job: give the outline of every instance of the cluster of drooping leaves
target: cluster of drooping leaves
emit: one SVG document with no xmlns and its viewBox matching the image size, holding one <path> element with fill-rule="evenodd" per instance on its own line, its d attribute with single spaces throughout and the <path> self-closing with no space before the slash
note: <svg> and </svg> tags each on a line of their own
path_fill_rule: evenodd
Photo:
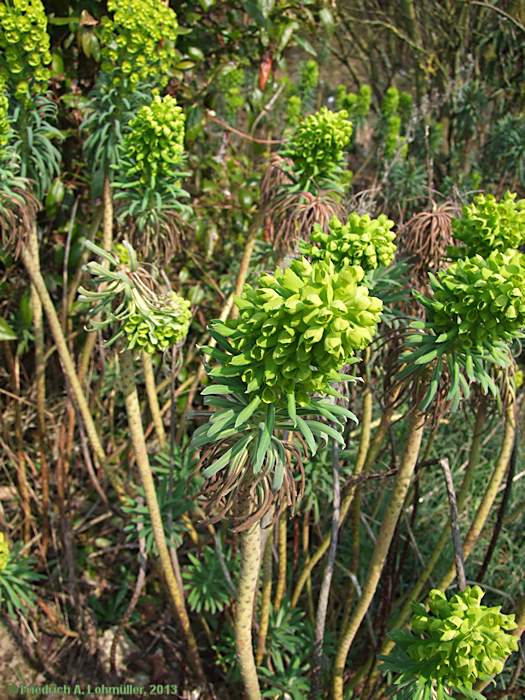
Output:
<svg viewBox="0 0 525 700">
<path fill-rule="evenodd" d="M 167 95 L 163 97 L 155 96 L 150 104 L 142 106 L 130 122 L 122 143 L 122 153 L 120 166 L 124 174 L 128 186 L 132 183 L 154 188 L 158 180 L 169 180 L 176 177 L 184 156 L 184 131 L 185 115 L 172 96 Z"/>
<path fill-rule="evenodd" d="M 509 342 L 522 337 L 525 324 L 525 257 L 517 251 L 509 250 L 505 252 L 495 251 L 485 259 L 478 255 L 456 261 L 436 276 L 429 274 L 432 297 L 414 293 L 426 310 L 426 321 L 411 324 L 414 331 L 407 339 L 407 344 L 412 347 L 402 356 L 405 366 L 399 377 L 407 376 L 420 370 L 424 372 L 433 363 L 432 376 L 427 394 L 423 402 L 423 409 L 430 404 L 437 392 L 445 357 L 449 368 L 451 383 L 448 398 L 455 408 L 461 398 L 470 396 L 470 383 L 478 383 L 485 394 L 489 390 L 497 398 L 498 392 L 490 371 L 493 365 L 504 367 L 511 365 Z"/>
<path fill-rule="evenodd" d="M 304 258 L 294 260 L 286 270 L 278 270 L 274 275 L 262 274 L 256 287 L 247 286 L 236 302 L 240 312 L 239 318 L 211 326 L 226 338 L 231 349 L 224 359 L 221 371 L 232 376 L 238 375 L 245 384 L 246 393 L 260 396 L 263 402 L 271 404 L 293 393 L 299 401 L 307 401 L 309 396 L 315 393 L 326 393 L 331 383 L 338 380 L 340 368 L 353 360 L 356 352 L 367 346 L 373 338 L 382 308 L 381 300 L 370 296 L 367 287 L 361 284 L 365 273 L 360 266 L 347 266 L 338 271 L 330 260 L 322 260 L 311 263 Z"/>
<path fill-rule="evenodd" d="M 283 155 L 293 160 L 293 173 L 298 181 L 300 189 L 304 191 L 310 187 L 312 180 L 320 186 L 325 186 L 329 184 L 336 186 L 343 175 L 344 153 L 350 142 L 352 133 L 352 125 L 345 110 L 333 112 L 323 106 L 318 112 L 303 119 L 296 128 Z"/>
<path fill-rule="evenodd" d="M 518 649 L 518 639 L 507 631 L 516 628 L 515 616 L 501 613 L 501 607 L 488 607 L 480 604 L 485 592 L 478 586 L 472 586 L 453 596 L 448 601 L 443 591 L 431 590 L 426 605 L 418 604 L 414 606 L 414 614 L 411 621 L 411 632 L 396 631 L 391 635 L 396 644 L 393 654 L 384 659 L 384 669 L 401 672 L 398 685 L 409 684 L 418 679 L 442 692 L 457 690 L 470 697 L 484 697 L 471 692 L 476 681 L 488 680 L 502 671 L 506 659 L 510 653 Z"/>
<path fill-rule="evenodd" d="M 360 215 L 352 212 L 344 225 L 335 215 L 329 222 L 328 231 L 324 231 L 318 224 L 314 225 L 309 242 L 301 242 L 300 247 L 301 253 L 313 260 L 322 259 L 328 259 L 332 261 L 337 270 L 344 265 L 359 265 L 366 272 L 373 270 L 380 266 L 389 266 L 393 260 L 396 252 L 395 233 L 391 230 L 395 223 L 382 214 L 377 218 L 372 219 L 369 215 Z"/>
<path fill-rule="evenodd" d="M 106 74 L 111 74 L 113 83 L 125 89 L 128 84 L 132 91 L 139 83 L 147 83 L 163 89 L 166 85 L 178 60 L 175 45 L 178 33 L 178 24 L 175 12 L 159 0 L 108 0 L 108 10 L 114 14 L 112 18 L 105 16 L 102 20 L 101 40 L 103 45 L 102 54 L 102 69 Z"/>
<path fill-rule="evenodd" d="M 22 102 L 28 101 L 32 96 L 45 92 L 50 75 L 49 66 L 51 60 L 49 36 L 47 32 L 47 18 L 41 0 L 12 0 L 0 3 L 0 74 L 18 100 Z"/>
<path fill-rule="evenodd" d="M 493 194 L 480 194 L 474 197 L 472 203 L 463 207 L 461 216 L 453 220 L 452 225 L 454 237 L 463 243 L 463 247 L 453 249 L 452 253 L 458 253 L 462 256 L 472 256 L 477 254 L 485 257 L 495 250 L 504 251 L 510 248 L 517 249 L 525 243 L 525 199 L 516 200 L 516 193 L 507 192 L 499 202 Z"/>
<path fill-rule="evenodd" d="M 136 348 L 151 353 L 162 352 L 182 341 L 187 334 L 191 320 L 190 303 L 172 291 L 164 292 L 158 291 L 156 282 L 144 268 L 139 267 L 135 251 L 127 242 L 123 244 L 128 252 L 128 259 L 124 265 L 120 260 L 87 240 L 84 245 L 108 262 L 110 266 L 117 269 L 112 270 L 93 261 L 87 264 L 86 268 L 100 286 L 97 291 L 81 288 L 79 301 L 90 303 L 89 316 L 103 316 L 102 320 L 92 321 L 92 329 L 99 330 L 116 323 L 119 327 L 118 332 L 110 339 L 109 344 L 113 343 L 119 336 L 126 335 L 128 349 Z"/>
</svg>

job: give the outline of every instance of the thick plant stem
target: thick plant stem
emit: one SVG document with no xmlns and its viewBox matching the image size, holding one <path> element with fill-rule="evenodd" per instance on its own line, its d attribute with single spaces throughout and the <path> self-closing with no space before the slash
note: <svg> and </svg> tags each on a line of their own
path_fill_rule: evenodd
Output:
<svg viewBox="0 0 525 700">
<path fill-rule="evenodd" d="M 266 541 L 263 559 L 263 578 L 261 596 L 261 607 L 256 656 L 256 665 L 259 666 L 264 659 L 271 604 L 272 576 L 272 551 L 273 541 L 271 530 Z"/>
<path fill-rule="evenodd" d="M 64 372 L 84 423 L 89 442 L 97 459 L 101 465 L 105 466 L 108 476 L 113 486 L 120 496 L 122 493 L 122 487 L 113 472 L 107 465 L 105 453 L 96 429 L 94 421 L 92 416 L 65 339 L 61 324 L 42 276 L 28 248 L 23 248 L 21 254 L 22 261 L 33 285 L 37 291 L 42 303 Z"/>
<path fill-rule="evenodd" d="M 260 210 L 256 215 L 250 228 L 248 234 L 240 264 L 239 271 L 237 276 L 234 294 L 234 298 L 242 293 L 249 270 L 249 268 L 258 233 L 262 222 L 262 213 Z M 237 307 L 233 307 L 231 316 L 235 318 L 238 313 Z"/>
<path fill-rule="evenodd" d="M 361 425 L 360 445 L 352 477 L 356 477 L 375 460 L 378 454 L 394 410 L 385 412 L 386 419 L 381 421 L 375 440 L 370 446 L 372 407 L 372 394 L 368 387 L 363 394 L 363 409 Z M 331 533 L 327 533 L 315 551 L 305 564 L 294 589 L 291 600 L 291 606 L 296 607 L 305 584 L 307 583 L 314 568 L 328 550 L 331 542 Z M 356 484 L 354 483 L 349 486 L 341 504 L 339 520 L 339 528 L 343 524 L 347 516 L 355 494 Z M 369 461 L 367 454 L 374 449 L 373 461 Z"/>
<path fill-rule="evenodd" d="M 150 411 L 160 448 L 163 449 L 166 445 L 166 436 L 160 408 L 155 381 L 152 359 L 150 353 L 142 352 L 142 361 L 146 390 Z"/>
<path fill-rule="evenodd" d="M 43 317 L 42 305 L 37 290 L 32 283 L 30 292 L 31 298 L 32 321 L 34 336 L 36 391 L 37 425 L 40 465 L 41 501 L 42 525 L 42 553 L 45 558 L 47 550 L 49 535 L 49 465 L 46 452 L 46 426 L 45 411 L 46 393 L 45 370 L 45 347 Z M 35 220 L 29 234 L 28 244 L 38 270 L 40 270 L 40 262 L 37 225 Z"/>
<path fill-rule="evenodd" d="M 110 180 L 107 174 L 104 179 L 103 188 L 103 237 L 102 246 L 105 251 L 111 252 L 113 240 L 113 203 Z M 90 333 L 87 337 L 80 357 L 78 374 L 81 382 L 83 382 L 86 375 L 97 338 L 97 333 Z M 110 264 L 104 259 L 101 266 L 106 267 Z"/>
<path fill-rule="evenodd" d="M 130 351 L 125 351 L 121 356 L 121 379 L 130 433 L 137 464 L 151 521 L 154 538 L 159 555 L 160 564 L 171 602 L 178 618 L 180 626 L 186 642 L 189 659 L 194 671 L 201 682 L 205 684 L 205 678 L 195 638 L 192 631 L 183 596 L 177 582 L 167 544 L 158 501 L 148 455 L 141 418 L 140 405 L 136 388 L 132 355 Z"/>
<path fill-rule="evenodd" d="M 287 524 L 286 511 L 280 515 L 278 523 L 278 573 L 275 597 L 274 600 L 274 610 L 278 611 L 282 603 L 285 594 L 286 588 L 287 556 Z"/>
<path fill-rule="evenodd" d="M 469 557 L 486 523 L 492 507 L 497 496 L 498 490 L 502 482 L 509 464 L 513 447 L 516 428 L 516 419 L 515 404 L 510 400 L 505 409 L 505 426 L 503 439 L 497 463 L 478 509 L 463 543 L 463 558 L 465 562 Z M 451 584 L 456 574 L 456 567 L 453 563 L 448 572 L 439 583 L 438 588 L 443 591 Z"/>
<path fill-rule="evenodd" d="M 238 662 L 245 690 L 246 698 L 250 700 L 261 700 L 261 695 L 253 650 L 252 631 L 252 624 L 254 604 L 258 581 L 261 555 L 261 532 L 260 523 L 258 521 L 241 534 L 241 567 L 237 595 L 237 604 L 235 616 L 235 636 Z"/>
<path fill-rule="evenodd" d="M 332 527 L 330 547 L 328 557 L 320 590 L 316 617 L 314 659 L 312 670 L 312 685 L 310 696 L 313 700 L 320 696 L 322 687 L 322 674 L 324 639 L 327 611 L 331 585 L 336 559 L 340 511 L 339 448 L 335 441 L 332 446 L 333 495 Z"/>
<path fill-rule="evenodd" d="M 439 538 L 434 548 L 429 561 L 406 598 L 400 611 L 395 620 L 395 627 L 399 628 L 403 627 L 412 611 L 412 605 L 419 597 L 434 569 L 446 545 L 450 539 L 450 530 L 447 522 L 443 527 Z M 469 452 L 468 460 L 463 479 L 457 497 L 458 513 L 464 507 L 476 468 L 479 462 L 481 447 L 481 439 L 486 420 L 486 406 L 483 400 L 479 406 L 477 411 L 472 439 Z M 394 646 L 393 640 L 387 639 L 383 644 L 380 651 L 380 655 L 388 655 Z"/>
<path fill-rule="evenodd" d="M 391 498 L 373 550 L 367 579 L 363 587 L 362 594 L 350 619 L 347 626 L 342 635 L 337 652 L 334 667 L 332 689 L 333 700 L 343 700 L 343 676 L 347 656 L 353 641 L 374 597 L 397 523 L 410 483 L 417 461 L 425 424 L 424 416 L 419 410 L 414 410 L 410 422 L 403 456 Z"/>
</svg>

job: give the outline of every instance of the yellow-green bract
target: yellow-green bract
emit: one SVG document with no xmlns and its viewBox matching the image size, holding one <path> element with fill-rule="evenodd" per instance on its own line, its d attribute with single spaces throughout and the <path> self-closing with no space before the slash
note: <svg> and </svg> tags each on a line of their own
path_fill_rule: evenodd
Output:
<svg viewBox="0 0 525 700">
<path fill-rule="evenodd" d="M 9 141 L 9 135 L 10 127 L 8 115 L 9 102 L 5 90 L 6 86 L 4 77 L 0 74 L 0 159 L 2 156 L 2 151 Z"/>
<path fill-rule="evenodd" d="M 240 312 L 240 318 L 211 326 L 219 333 L 226 337 L 232 353 L 224 357 L 222 371 L 231 376 L 239 376 L 246 385 L 246 393 L 258 393 L 265 403 L 274 403 L 286 395 L 295 394 L 297 401 L 306 401 L 314 393 L 326 393 L 332 383 L 338 379 L 341 368 L 351 361 L 357 351 L 367 346 L 373 338 L 382 308 L 382 301 L 369 295 L 367 287 L 361 284 L 365 273 L 360 266 L 345 267 L 338 272 L 331 261 L 324 260 L 311 263 L 304 258 L 294 260 L 288 269 L 277 271 L 274 275 L 264 274 L 259 278 L 257 287 L 247 286 L 236 302 Z"/>
<path fill-rule="evenodd" d="M 129 349 L 138 348 L 150 354 L 164 351 L 182 341 L 187 335 L 191 319 L 190 302 L 173 292 L 160 308 L 152 308 L 146 313 L 142 313 L 138 306 L 131 310 L 123 328 L 127 338 Z"/>
<path fill-rule="evenodd" d="M 388 266 L 394 259 L 396 248 L 394 243 L 395 235 L 391 230 L 395 223 L 382 214 L 377 218 L 373 219 L 368 215 L 361 216 L 356 213 L 352 213 L 344 225 L 335 215 L 329 223 L 327 233 L 317 224 L 313 228 L 309 243 L 302 242 L 300 246 L 301 252 L 312 259 L 330 259 L 338 269 L 344 264 L 353 265 L 360 265 L 366 272 L 376 269 L 379 265 Z"/>
<path fill-rule="evenodd" d="M 464 244 L 464 248 L 460 248 L 459 252 L 464 256 L 478 254 L 486 257 L 494 250 L 516 249 L 525 243 L 525 199 L 516 200 L 516 193 L 506 192 L 503 198 L 498 201 L 494 195 L 479 194 L 475 197 L 472 203 L 463 207 L 461 217 L 452 221 L 453 236 Z"/>
<path fill-rule="evenodd" d="M 8 562 L 9 558 L 9 546 L 6 538 L 4 534 L 0 532 L 0 572 L 5 568 Z"/>
<path fill-rule="evenodd" d="M 516 250 L 502 252 L 495 251 L 486 259 L 478 255 L 455 262 L 435 277 L 430 275 L 433 294 L 431 298 L 415 295 L 427 309 L 427 321 L 437 336 L 455 333 L 455 346 L 459 349 L 472 349 L 490 346 L 497 341 L 509 342 L 520 336 L 525 324 L 525 257 Z"/>
<path fill-rule="evenodd" d="M 173 69 L 177 62 L 175 44 L 178 32 L 178 24 L 175 12 L 158 0 L 108 0 L 108 10 L 113 13 L 113 18 L 105 17 L 102 21 L 102 69 L 108 73 L 112 72 L 114 83 L 121 84 L 127 82 L 133 88 L 140 82 L 150 83 L 157 87 L 162 88 L 168 83 Z"/>
<path fill-rule="evenodd" d="M 413 634 L 412 639 L 407 638 L 403 648 L 411 659 L 422 664 L 426 670 L 424 674 L 449 685 L 471 687 L 478 679 L 487 679 L 501 672 L 507 656 L 518 648 L 518 638 L 506 632 L 516 627 L 514 616 L 501 613 L 501 608 L 480 605 L 485 592 L 478 586 L 472 586 L 453 596 L 448 600 L 443 592 L 434 589 L 430 592 L 426 608 L 422 605 L 415 606 L 415 613 L 412 619 L 411 627 Z"/>
<path fill-rule="evenodd" d="M 155 96 L 149 105 L 142 106 L 129 124 L 129 130 L 124 139 L 122 148 L 123 166 L 126 170 L 126 175 L 130 180 L 137 176 L 143 184 L 153 186 L 157 179 L 164 178 L 168 180 L 173 177 L 174 166 L 180 165 L 184 150 L 184 130 L 185 116 L 173 97 L 168 95 L 164 97 Z"/>
<path fill-rule="evenodd" d="M 51 62 L 50 43 L 47 31 L 47 19 L 41 0 L 11 0 L 0 4 L 0 74 L 19 101 L 25 101 L 32 95 L 45 92 L 50 75 L 48 66 Z"/>
</svg>

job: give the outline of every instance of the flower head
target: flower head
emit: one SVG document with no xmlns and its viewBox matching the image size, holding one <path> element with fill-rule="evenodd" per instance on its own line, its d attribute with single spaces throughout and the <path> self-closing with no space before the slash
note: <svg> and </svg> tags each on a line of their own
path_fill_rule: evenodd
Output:
<svg viewBox="0 0 525 700">
<path fill-rule="evenodd" d="M 50 42 L 47 30 L 47 18 L 41 0 L 12 0 L 8 3 L 0 3 L 0 75 L 13 91 L 17 99 L 24 102 L 32 95 L 39 94 L 45 91 L 50 76 L 49 65 L 51 63 Z"/>
<path fill-rule="evenodd" d="M 457 261 L 436 276 L 431 276 L 431 287 L 434 295 L 430 298 L 417 294 L 415 295 L 427 310 L 427 324 L 431 326 L 436 335 L 453 341 L 454 347 L 460 350 L 489 348 L 498 341 L 509 342 L 520 336 L 525 325 L 525 257 L 517 251 L 509 250 L 505 252 L 494 251 L 485 259 L 479 255 Z"/>
<path fill-rule="evenodd" d="M 184 148 L 184 131 L 185 115 L 172 96 L 167 95 L 163 97 L 155 96 L 150 104 L 140 108 L 134 118 L 130 121 L 129 130 L 124 139 L 122 146 L 122 153 L 124 168 L 129 179 L 136 179 L 139 175 L 140 182 L 145 185 L 155 186 L 156 181 L 164 179 L 170 180 L 183 160 Z"/>
<path fill-rule="evenodd" d="M 328 231 L 324 231 L 319 225 L 315 225 L 310 236 L 310 242 L 301 243 L 301 252 L 313 260 L 322 259 L 330 259 L 338 269 L 345 265 L 359 265 L 367 272 L 375 269 L 381 265 L 386 267 L 392 262 L 396 251 L 396 246 L 393 242 L 395 238 L 395 234 L 391 230 L 395 223 L 382 214 L 374 220 L 368 215 L 361 216 L 356 213 L 352 213 L 344 225 L 335 215 L 329 222 Z"/>
<path fill-rule="evenodd" d="M 462 256 L 479 254 L 486 257 L 494 250 L 503 251 L 510 248 L 516 249 L 525 243 L 525 199 L 516 200 L 516 193 L 506 192 L 503 198 L 499 201 L 492 195 L 479 194 L 474 199 L 472 203 L 463 207 L 461 216 L 453 221 L 452 225 L 454 237 L 463 243 L 465 247 L 461 249 Z"/>
<path fill-rule="evenodd" d="M 172 71 L 178 59 L 174 48 L 178 32 L 178 24 L 175 12 L 158 0 L 109 0 L 108 8 L 113 14 L 113 18 L 105 17 L 102 21 L 102 67 L 105 72 L 112 73 L 114 82 L 118 84 L 129 83 L 133 89 L 139 82 L 153 83 L 157 87 L 162 88 L 168 83 Z"/>
<path fill-rule="evenodd" d="M 225 356 L 221 370 L 233 376 L 240 376 L 246 387 L 246 394 L 257 392 L 265 403 L 273 403 L 286 395 L 295 394 L 298 401 L 306 401 L 313 393 L 326 393 L 332 383 L 338 379 L 341 368 L 353 360 L 355 353 L 371 343 L 382 309 L 382 301 L 370 296 L 367 288 L 360 284 L 365 273 L 359 266 L 345 267 L 338 272 L 331 261 L 323 260 L 310 263 L 304 258 L 294 260 L 288 269 L 260 276 L 257 287 L 247 286 L 236 302 L 240 312 L 239 318 L 213 327 L 226 336 L 232 352 Z"/>
<path fill-rule="evenodd" d="M 349 145 L 352 133 L 352 125 L 345 110 L 333 112 L 323 106 L 318 112 L 303 119 L 295 130 L 290 143 L 284 155 L 291 158 L 294 163 L 294 169 L 302 179 L 320 178 L 324 179 L 330 178 L 343 162 L 345 149 Z"/>
<path fill-rule="evenodd" d="M 412 619 L 412 639 L 406 638 L 404 646 L 409 658 L 421 664 L 422 674 L 450 686 L 471 687 L 479 679 L 488 679 L 501 672 L 507 656 L 518 648 L 518 638 L 506 632 L 516 627 L 514 616 L 501 613 L 501 608 L 480 605 L 484 592 L 479 586 L 472 586 L 453 596 L 448 600 L 443 592 L 434 589 L 430 592 L 426 607 L 422 605 L 415 606 L 415 614 Z"/>
</svg>

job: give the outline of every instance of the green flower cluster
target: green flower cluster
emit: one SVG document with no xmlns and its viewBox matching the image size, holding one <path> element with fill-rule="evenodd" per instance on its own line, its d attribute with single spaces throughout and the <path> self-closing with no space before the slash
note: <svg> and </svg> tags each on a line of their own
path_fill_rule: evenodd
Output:
<svg viewBox="0 0 525 700">
<path fill-rule="evenodd" d="M 348 118 L 348 112 L 344 110 L 333 112 L 324 107 L 316 113 L 307 117 L 298 125 L 284 154 L 292 159 L 294 163 L 294 168 L 301 177 L 308 180 L 317 177 L 329 178 L 342 163 L 345 149 L 350 142 L 352 131 L 352 125 Z"/>
<path fill-rule="evenodd" d="M 312 99 L 319 82 L 319 67 L 316 61 L 310 58 L 301 65 L 299 81 L 299 94 L 302 100 L 309 101 Z"/>
<path fill-rule="evenodd" d="M 417 604 L 411 625 L 413 635 L 407 635 L 403 645 L 407 654 L 412 660 L 421 663 L 422 674 L 448 686 L 470 688 L 477 680 L 486 680 L 501 672 L 508 654 L 518 649 L 518 639 L 505 631 L 516 628 L 515 616 L 503 614 L 500 607 L 488 607 L 480 604 L 484 593 L 480 586 L 472 586 L 448 599 L 440 590 L 431 590 L 428 600 L 428 608 Z"/>
<path fill-rule="evenodd" d="M 331 383 L 338 379 L 340 369 L 352 360 L 355 352 L 367 346 L 372 340 L 382 309 L 382 301 L 370 295 L 366 286 L 358 284 L 363 280 L 364 272 L 358 265 L 337 271 L 331 261 L 323 260 L 311 264 L 304 258 L 294 260 L 286 270 L 278 270 L 274 275 L 262 274 L 256 287 L 247 286 L 236 302 L 240 312 L 240 318 L 211 326 L 227 340 L 232 352 L 224 356 L 220 373 L 240 377 L 246 386 L 246 394 L 257 392 L 265 403 L 272 403 L 287 395 L 294 394 L 298 401 L 307 401 L 312 394 L 327 392 Z"/>
<path fill-rule="evenodd" d="M 50 75 L 48 66 L 51 62 L 50 43 L 47 31 L 47 18 L 41 0 L 11 0 L 0 4 L 0 75 L 14 92 L 16 98 L 21 101 L 26 101 L 30 95 L 45 92 Z"/>
<path fill-rule="evenodd" d="M 108 0 L 108 10 L 113 13 L 113 18 L 106 17 L 102 18 L 102 27 L 101 38 L 103 46 L 102 55 L 102 69 L 107 73 L 112 73 L 114 83 L 118 85 L 128 84 L 133 90 L 139 82 L 151 83 L 160 88 L 165 87 L 178 60 L 174 45 L 178 34 L 178 24 L 175 12 L 158 0 Z"/>
<path fill-rule="evenodd" d="M 408 147 L 406 141 L 401 135 L 401 129 L 403 121 L 407 121 L 410 115 L 412 108 L 412 98 L 408 93 L 400 92 L 394 87 L 390 87 L 386 92 L 384 96 L 381 108 L 383 123 L 383 131 L 385 156 L 390 160 L 398 153 L 403 160 L 407 157 Z"/>
<path fill-rule="evenodd" d="M 368 115 L 371 107 L 372 93 L 371 87 L 367 85 L 361 86 L 358 93 L 349 93 L 345 85 L 340 83 L 337 88 L 335 99 L 336 109 L 345 109 L 349 114 L 351 119 L 361 123 Z"/>
<path fill-rule="evenodd" d="M 330 258 L 337 270 L 346 264 L 361 266 L 365 272 L 373 270 L 380 266 L 387 266 L 393 261 L 396 250 L 394 242 L 395 235 L 391 230 L 395 223 L 382 214 L 374 220 L 368 215 L 361 216 L 356 213 L 351 213 L 345 225 L 335 216 L 330 220 L 328 233 L 324 231 L 318 224 L 314 225 L 310 238 L 310 242 L 301 242 L 300 247 L 301 253 L 314 260 Z"/>
<path fill-rule="evenodd" d="M 122 166 L 125 171 L 126 179 L 131 180 L 138 177 L 141 184 L 153 187 L 158 180 L 169 180 L 173 178 L 174 174 L 183 159 L 184 149 L 184 133 L 185 115 L 172 96 L 167 95 L 163 97 L 155 96 L 150 104 L 140 108 L 135 117 L 129 122 L 129 130 L 123 141 L 122 148 Z"/>
<path fill-rule="evenodd" d="M 235 119 L 236 113 L 244 106 L 245 100 L 242 90 L 246 80 L 245 70 L 241 66 L 227 65 L 225 69 L 220 73 L 217 79 L 217 85 L 219 92 L 219 96 L 225 108 L 227 116 L 232 119 Z"/>
<path fill-rule="evenodd" d="M 525 323 L 525 257 L 517 251 L 509 250 L 505 252 L 494 251 L 486 260 L 479 255 L 454 262 L 436 276 L 430 275 L 433 296 L 428 298 L 420 294 L 415 294 L 427 311 L 427 323 L 438 336 L 437 342 L 453 341 L 454 346 L 460 350 L 488 348 L 498 341 L 508 342 L 520 336 Z"/>
<path fill-rule="evenodd" d="M 4 534 L 0 532 L 0 572 L 6 568 L 9 558 L 9 546 L 6 538 Z"/>
<path fill-rule="evenodd" d="M 9 141 L 10 126 L 8 113 L 9 109 L 9 101 L 5 90 L 6 86 L 4 77 L 0 74 L 0 159 L 3 155 L 2 151 Z"/>
<path fill-rule="evenodd" d="M 173 292 L 159 308 L 148 308 L 147 313 L 141 312 L 141 307 L 137 306 L 130 313 L 123 328 L 128 341 L 128 349 L 138 348 L 150 354 L 164 351 L 182 341 L 187 335 L 191 319 L 190 302 Z"/>
<path fill-rule="evenodd" d="M 452 221 L 453 233 L 455 238 L 464 243 L 466 249 L 460 249 L 461 254 L 487 256 L 494 250 L 505 250 L 511 248 L 518 248 L 525 243 L 525 199 L 516 200 L 516 193 L 506 192 L 503 198 L 499 201 L 491 194 L 480 194 L 475 197 L 472 203 L 463 207 L 461 217 Z"/>
</svg>

